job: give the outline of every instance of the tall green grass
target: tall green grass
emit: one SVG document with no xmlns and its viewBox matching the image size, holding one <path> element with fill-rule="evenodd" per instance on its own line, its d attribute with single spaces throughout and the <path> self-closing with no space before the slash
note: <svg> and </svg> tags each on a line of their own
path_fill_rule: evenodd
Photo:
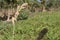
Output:
<svg viewBox="0 0 60 40">
<path fill-rule="evenodd" d="M 38 36 L 38 34 L 43 28 L 47 28 L 48 30 L 47 34 L 44 36 L 43 40 L 60 40 L 60 11 L 49 11 L 49 12 L 35 12 L 35 13 L 32 13 L 32 15 L 30 17 L 28 17 L 28 19 L 25 20 L 20 20 L 16 22 L 16 25 L 15 25 L 15 33 L 14 36 L 15 36 L 14 40 L 36 40 L 37 37 Z M 13 27 L 11 23 L 4 23 L 4 22 L 0 22 L 0 31 L 1 31 L 0 33 L 0 40 L 12 40 L 13 39 L 12 36 L 13 36 L 13 33 L 12 30 L 13 30 Z M 2 29 L 3 29 L 3 30 Z M 2 30 L 2 31 L 1 30 Z"/>
</svg>

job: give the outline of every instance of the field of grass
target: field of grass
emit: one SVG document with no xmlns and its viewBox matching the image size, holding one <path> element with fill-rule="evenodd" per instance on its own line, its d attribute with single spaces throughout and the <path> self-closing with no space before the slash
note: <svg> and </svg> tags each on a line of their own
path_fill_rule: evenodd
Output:
<svg viewBox="0 0 60 40">
<path fill-rule="evenodd" d="M 48 30 L 47 34 L 44 36 L 42 40 L 60 40 L 60 11 L 51 11 L 47 12 L 39 12 L 31 13 L 33 14 L 29 16 L 28 19 L 24 20 L 18 20 L 20 21 L 16 22 L 15 29 L 14 39 L 13 38 L 13 27 L 11 23 L 0 22 L 0 40 L 31 40 L 36 40 L 36 39 L 38 35 L 38 34 L 42 29 L 47 28 Z"/>
</svg>

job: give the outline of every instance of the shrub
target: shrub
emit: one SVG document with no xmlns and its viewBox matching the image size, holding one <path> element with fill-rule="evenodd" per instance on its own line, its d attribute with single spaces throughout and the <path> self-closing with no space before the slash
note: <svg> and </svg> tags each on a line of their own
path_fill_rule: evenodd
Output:
<svg viewBox="0 0 60 40">
<path fill-rule="evenodd" d="M 18 20 L 23 20 L 28 18 L 29 10 L 27 9 L 23 10 L 22 10 L 18 13 L 20 13 L 17 19 Z"/>
</svg>

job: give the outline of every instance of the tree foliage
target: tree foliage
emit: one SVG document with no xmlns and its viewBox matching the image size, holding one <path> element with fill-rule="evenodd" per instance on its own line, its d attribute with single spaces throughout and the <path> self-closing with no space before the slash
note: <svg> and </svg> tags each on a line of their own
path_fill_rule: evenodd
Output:
<svg viewBox="0 0 60 40">
<path fill-rule="evenodd" d="M 17 5 L 17 1 L 15 0 L 0 0 L 0 7 L 3 8 L 14 7 Z"/>
<path fill-rule="evenodd" d="M 23 3 L 27 2 L 29 5 L 29 10 L 34 10 L 38 7 L 39 8 L 43 8 L 43 7 L 47 8 L 48 6 L 48 8 L 53 7 L 59 7 L 60 5 L 60 0 L 39 0 L 41 1 L 33 0 L 0 0 L 0 8 L 3 7 L 7 8 L 8 7 L 16 7 L 18 3 L 20 5 Z"/>
</svg>

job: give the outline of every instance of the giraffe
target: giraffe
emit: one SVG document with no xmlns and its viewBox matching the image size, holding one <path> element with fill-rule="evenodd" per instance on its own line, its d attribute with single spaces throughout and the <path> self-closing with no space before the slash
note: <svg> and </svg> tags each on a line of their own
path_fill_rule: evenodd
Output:
<svg viewBox="0 0 60 40">
<path fill-rule="evenodd" d="M 19 14 L 19 10 L 20 11 L 23 9 L 27 8 L 28 4 L 29 3 L 24 3 L 20 6 L 18 5 L 15 13 L 14 16 L 13 15 L 11 20 L 14 26 L 15 22 L 13 21 L 17 21 L 17 18 Z"/>
</svg>

